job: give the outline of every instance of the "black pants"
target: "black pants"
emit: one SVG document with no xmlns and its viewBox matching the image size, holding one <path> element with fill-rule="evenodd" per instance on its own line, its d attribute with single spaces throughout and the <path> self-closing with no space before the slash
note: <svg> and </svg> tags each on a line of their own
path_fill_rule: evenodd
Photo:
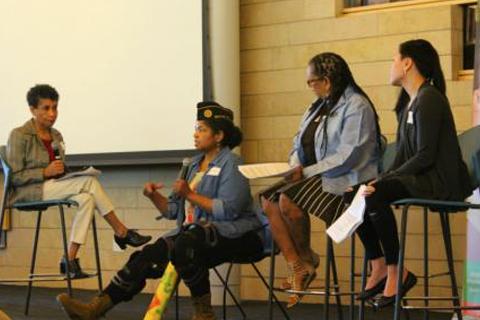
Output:
<svg viewBox="0 0 480 320">
<path fill-rule="evenodd" d="M 391 265 L 397 264 L 399 253 L 399 243 L 397 226 L 393 211 L 390 204 L 397 200 L 409 197 L 410 195 L 406 188 L 400 181 L 393 179 L 381 180 L 374 185 L 376 191 L 370 196 L 366 198 L 366 210 L 363 222 L 356 231 L 366 250 L 367 259 L 371 260 L 385 256 L 386 264 Z M 347 200 L 352 197 L 353 192 L 346 196 Z"/>
<path fill-rule="evenodd" d="M 208 269 L 223 263 L 239 259 L 247 261 L 254 260 L 263 254 L 263 246 L 260 238 L 255 232 L 251 231 L 238 238 L 233 239 L 224 237 L 217 233 L 215 228 L 208 228 L 193 226 L 172 237 L 160 238 L 154 243 L 147 245 L 141 250 L 133 253 L 124 267 L 118 271 L 107 287 L 103 292 L 109 295 L 114 304 L 124 301 L 129 301 L 145 287 L 146 279 L 161 277 L 169 261 L 173 263 L 180 277 L 190 290 L 192 296 L 201 296 L 210 292 L 209 274 Z"/>
</svg>

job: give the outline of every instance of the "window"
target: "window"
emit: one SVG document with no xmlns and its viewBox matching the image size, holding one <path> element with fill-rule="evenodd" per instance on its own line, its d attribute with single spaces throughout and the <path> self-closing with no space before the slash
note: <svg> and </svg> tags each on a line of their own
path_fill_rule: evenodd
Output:
<svg viewBox="0 0 480 320">
<path fill-rule="evenodd" d="M 476 23 L 475 18 L 477 7 L 476 5 L 470 5 L 472 4 L 463 6 L 464 17 L 463 34 L 463 70 L 469 70 L 474 68 L 475 43 L 476 39 Z"/>
<path fill-rule="evenodd" d="M 365 6 L 372 5 L 389 3 L 394 2 L 405 1 L 407 0 L 345 0 L 345 8 L 352 7 Z"/>
</svg>

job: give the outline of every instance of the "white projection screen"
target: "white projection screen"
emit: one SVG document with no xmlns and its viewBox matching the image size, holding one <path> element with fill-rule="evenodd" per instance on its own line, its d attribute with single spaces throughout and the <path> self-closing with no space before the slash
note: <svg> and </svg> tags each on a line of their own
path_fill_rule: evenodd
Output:
<svg viewBox="0 0 480 320">
<path fill-rule="evenodd" d="M 55 125 L 64 135 L 67 155 L 152 152 L 193 149 L 192 137 L 196 103 L 202 99 L 203 90 L 202 27 L 202 0 L 81 0 L 0 0 L 0 144 L 5 144 L 11 129 L 23 124 L 30 116 L 25 96 L 29 88 L 36 84 L 49 83 L 60 92 L 59 116 Z"/>
</svg>

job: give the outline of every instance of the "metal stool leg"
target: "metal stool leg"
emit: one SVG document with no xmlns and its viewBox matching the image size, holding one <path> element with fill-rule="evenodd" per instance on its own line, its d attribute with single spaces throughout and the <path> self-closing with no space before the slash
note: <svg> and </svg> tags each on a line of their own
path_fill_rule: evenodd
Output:
<svg viewBox="0 0 480 320">
<path fill-rule="evenodd" d="M 70 267 L 68 261 L 68 247 L 67 242 L 66 227 L 64 214 L 64 210 L 62 205 L 59 205 L 60 216 L 61 220 L 62 238 L 64 251 L 64 255 L 67 262 L 65 265 L 66 266 L 65 270 L 66 272 L 67 290 L 70 297 L 74 296 L 73 295 L 71 283 L 70 272 Z"/>
<path fill-rule="evenodd" d="M 363 294 L 365 290 L 367 274 L 368 272 L 368 262 L 366 250 L 364 252 L 364 256 L 362 269 L 361 284 L 361 288 L 360 292 Z M 359 311 L 359 320 L 364 320 L 365 316 L 365 302 L 364 300 L 360 300 Z"/>
<path fill-rule="evenodd" d="M 26 303 L 24 313 L 26 315 L 28 315 L 31 295 L 33 283 L 34 272 L 35 270 L 36 259 L 38 244 L 40 228 L 41 225 L 42 211 L 38 211 L 37 220 L 34 239 L 33 249 L 31 261 L 29 279 L 27 292 Z"/>
<path fill-rule="evenodd" d="M 400 320 L 401 310 L 401 306 L 402 298 L 400 295 L 403 280 L 404 260 L 405 253 L 406 237 L 407 219 L 409 206 L 405 205 L 403 208 L 401 220 L 400 243 L 399 257 L 398 266 L 398 271 L 397 284 L 395 304 L 394 313 L 394 320 Z"/>
<path fill-rule="evenodd" d="M 354 320 L 355 316 L 354 314 L 355 308 L 355 299 L 354 295 L 355 289 L 355 236 L 354 234 L 351 238 L 350 259 L 350 304 L 349 308 L 350 314 L 350 320 Z"/>
<path fill-rule="evenodd" d="M 429 262 L 428 239 L 428 209 L 424 208 L 423 216 L 424 224 L 424 296 L 427 297 L 429 296 Z M 429 320 L 429 312 L 426 308 L 426 310 L 424 310 L 424 320 Z M 425 306 L 429 306 L 429 301 L 425 299 Z"/>
<path fill-rule="evenodd" d="M 178 320 L 179 320 L 179 294 L 178 290 L 179 286 L 179 280 L 177 280 L 177 285 L 175 291 L 175 319 Z"/>
<path fill-rule="evenodd" d="M 333 278 L 335 297 L 337 308 L 337 310 L 338 314 L 337 319 L 343 320 L 343 312 L 342 307 L 341 296 L 339 295 L 340 291 L 338 277 L 336 264 L 334 250 L 332 241 L 330 239 L 330 251 L 332 256 L 331 257 L 331 265 Z"/>
<path fill-rule="evenodd" d="M 224 287 L 224 289 L 230 295 L 236 306 L 240 311 L 244 319 L 246 318 L 246 314 L 242 307 L 238 301 L 233 293 L 228 286 L 228 283 L 222 278 L 220 274 L 216 269 L 217 268 L 213 268 L 214 271 Z M 226 297 L 224 301 L 225 303 L 226 301 Z"/>
<path fill-rule="evenodd" d="M 223 319 L 226 320 L 227 318 L 226 314 L 227 312 L 226 302 L 227 288 L 232 267 L 233 267 L 233 263 L 230 263 L 228 268 L 224 286 L 223 295 Z"/>
<path fill-rule="evenodd" d="M 273 292 L 272 296 L 273 300 L 277 305 L 280 309 L 286 319 L 289 320 L 290 318 L 288 315 L 288 314 L 281 302 L 280 302 L 277 297 Z M 260 271 L 255 264 L 256 263 L 251 263 L 251 265 L 254 269 L 260 279 L 263 283 L 268 290 L 269 286 L 267 282 L 264 278 Z"/>
<path fill-rule="evenodd" d="M 275 243 L 272 239 L 271 250 L 270 263 L 269 284 L 268 289 L 269 287 L 269 295 L 268 293 L 269 298 L 268 300 L 269 314 L 268 318 L 269 320 L 273 320 L 273 293 L 274 287 L 275 267 Z"/>
<path fill-rule="evenodd" d="M 331 239 L 327 236 L 326 249 L 326 254 L 325 275 L 325 283 L 324 288 L 325 292 L 324 301 L 324 319 L 329 319 L 329 309 L 330 287 L 330 270 L 332 253 L 331 252 L 331 245 L 328 245 L 331 243 Z"/>
<path fill-rule="evenodd" d="M 98 282 L 99 292 L 102 292 L 103 289 L 102 278 L 101 268 L 99 251 L 98 240 L 97 230 L 95 217 L 93 217 L 92 222 L 92 229 L 94 245 L 95 258 L 96 264 L 97 276 Z"/>
<path fill-rule="evenodd" d="M 442 212 L 440 215 L 442 227 L 442 232 L 444 240 L 446 253 L 449 272 L 451 282 L 453 301 L 453 305 L 456 307 L 460 307 L 460 304 L 458 290 L 454 268 L 453 256 L 452 247 L 449 217 L 448 213 Z M 462 310 L 456 308 L 457 318 L 458 320 L 462 320 L 463 318 L 462 314 Z"/>
</svg>

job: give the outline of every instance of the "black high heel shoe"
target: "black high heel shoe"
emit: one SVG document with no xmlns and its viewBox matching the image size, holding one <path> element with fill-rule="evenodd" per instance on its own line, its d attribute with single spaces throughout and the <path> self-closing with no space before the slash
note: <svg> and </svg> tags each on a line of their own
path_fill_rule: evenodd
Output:
<svg viewBox="0 0 480 320">
<path fill-rule="evenodd" d="M 356 300 L 367 300 L 374 297 L 375 296 L 383 291 L 385 287 L 387 279 L 387 277 L 385 277 L 379 281 L 375 286 L 369 289 L 366 289 L 358 295 L 357 294 Z"/>
<path fill-rule="evenodd" d="M 150 236 L 146 236 L 140 235 L 137 231 L 129 228 L 125 237 L 119 237 L 115 235 L 114 239 L 117 245 L 122 249 L 124 249 L 129 245 L 133 247 L 138 247 L 150 241 L 153 238 Z"/>
<path fill-rule="evenodd" d="M 407 292 L 415 286 L 417 282 L 417 278 L 413 273 L 409 272 L 408 272 L 407 276 L 401 287 L 400 294 L 400 298 L 401 298 L 407 294 Z M 384 308 L 395 303 L 396 297 L 396 295 L 390 296 L 388 297 L 383 295 L 375 301 L 374 306 L 377 310 L 380 309 Z"/>
</svg>

